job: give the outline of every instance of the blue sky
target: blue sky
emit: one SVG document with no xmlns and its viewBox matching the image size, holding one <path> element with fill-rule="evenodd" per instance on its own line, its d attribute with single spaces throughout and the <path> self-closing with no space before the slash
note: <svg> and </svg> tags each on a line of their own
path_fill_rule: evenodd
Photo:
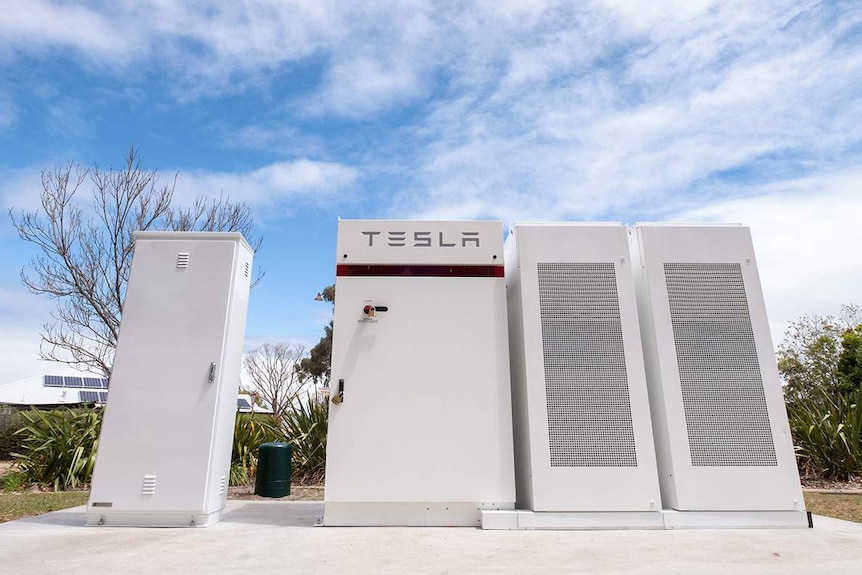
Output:
<svg viewBox="0 0 862 575">
<path fill-rule="evenodd" d="M 130 143 L 166 178 L 178 173 L 176 200 L 186 203 L 197 195 L 224 193 L 253 206 L 264 245 L 256 260 L 268 273 L 252 294 L 246 345 L 285 340 L 313 346 L 329 316 L 329 306 L 312 301 L 317 291 L 334 280 L 335 218 L 496 218 L 505 221 L 733 221 L 751 225 L 774 336 L 780 336 L 787 321 L 806 313 L 837 313 L 841 303 L 862 302 L 862 260 L 858 228 L 862 210 L 862 7 L 858 2 L 661 0 L 424 2 L 419 0 L 365 2 L 254 0 L 204 3 L 169 0 L 58 1 L 5 0 L 0 17 L 0 292 L 0 361 L 6 382 L 35 374 L 40 326 L 50 319 L 51 302 L 27 293 L 17 276 L 33 252 L 17 238 L 5 211 L 37 206 L 40 170 L 68 163 L 120 165 Z"/>
</svg>

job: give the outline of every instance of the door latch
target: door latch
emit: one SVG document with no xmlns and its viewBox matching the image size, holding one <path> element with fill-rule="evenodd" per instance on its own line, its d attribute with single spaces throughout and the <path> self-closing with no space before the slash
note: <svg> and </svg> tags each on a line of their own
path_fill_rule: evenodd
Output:
<svg viewBox="0 0 862 575">
<path fill-rule="evenodd" d="M 332 403 L 337 405 L 342 403 L 343 399 L 344 389 L 344 379 L 338 379 L 338 388 L 337 393 L 333 395 L 331 399 Z"/>
<path fill-rule="evenodd" d="M 364 318 L 370 320 L 376 318 L 376 314 L 379 312 L 384 312 L 388 311 L 388 306 L 375 306 L 370 304 L 366 304 L 363 308 L 363 312 Z"/>
</svg>

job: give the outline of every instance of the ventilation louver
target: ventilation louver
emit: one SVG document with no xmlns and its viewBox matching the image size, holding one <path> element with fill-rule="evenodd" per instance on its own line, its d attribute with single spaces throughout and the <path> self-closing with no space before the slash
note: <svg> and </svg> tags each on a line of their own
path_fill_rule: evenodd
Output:
<svg viewBox="0 0 862 575">
<path fill-rule="evenodd" d="M 777 461 L 741 267 L 738 263 L 665 263 L 664 267 L 692 466 L 777 466 Z"/>
<path fill-rule="evenodd" d="M 142 490 L 142 495 L 152 495 L 155 493 L 157 476 L 155 475 L 145 475 L 143 479 Z"/>
<path fill-rule="evenodd" d="M 613 263 L 538 263 L 538 277 L 551 467 L 637 467 L 637 460 L 615 270 Z"/>
</svg>

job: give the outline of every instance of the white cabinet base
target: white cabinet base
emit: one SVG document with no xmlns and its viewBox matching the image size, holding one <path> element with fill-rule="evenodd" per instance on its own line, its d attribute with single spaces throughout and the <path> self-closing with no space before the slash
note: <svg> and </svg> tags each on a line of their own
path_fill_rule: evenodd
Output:
<svg viewBox="0 0 862 575">
<path fill-rule="evenodd" d="M 482 525 L 483 513 L 487 510 L 511 510 L 515 506 L 511 503 L 449 502 L 385 502 L 373 503 L 333 502 L 326 502 L 325 514 L 323 524 L 328 527 L 335 526 L 378 526 L 477 527 Z"/>
<path fill-rule="evenodd" d="M 222 516 L 222 510 L 217 510 L 210 513 L 202 513 L 193 511 L 183 512 L 178 511 L 153 513 L 141 512 L 100 513 L 96 511 L 87 512 L 87 526 L 134 527 L 207 527 L 220 521 Z"/>
<path fill-rule="evenodd" d="M 806 528 L 811 527 L 808 514 L 804 511 L 779 511 L 775 512 L 731 511 L 704 512 L 667 510 L 652 512 L 597 512 L 571 513 L 482 510 L 481 515 L 481 529 L 486 530 L 617 530 L 640 529 L 745 529 Z"/>
</svg>

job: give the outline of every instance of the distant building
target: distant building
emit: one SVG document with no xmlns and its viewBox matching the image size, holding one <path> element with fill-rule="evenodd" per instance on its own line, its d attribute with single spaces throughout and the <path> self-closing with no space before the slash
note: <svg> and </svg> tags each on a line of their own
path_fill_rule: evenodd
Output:
<svg viewBox="0 0 862 575">
<path fill-rule="evenodd" d="M 7 406 L 19 409 L 37 408 L 42 409 L 51 409 L 65 407 L 102 406 L 106 403 L 109 393 L 109 379 L 72 368 L 54 369 L 50 374 L 40 375 L 0 385 L 0 406 Z M 237 397 L 237 411 L 247 413 L 252 411 L 253 400 L 251 394 L 239 393 Z M 271 408 L 254 405 L 254 413 L 272 413 Z"/>
</svg>

